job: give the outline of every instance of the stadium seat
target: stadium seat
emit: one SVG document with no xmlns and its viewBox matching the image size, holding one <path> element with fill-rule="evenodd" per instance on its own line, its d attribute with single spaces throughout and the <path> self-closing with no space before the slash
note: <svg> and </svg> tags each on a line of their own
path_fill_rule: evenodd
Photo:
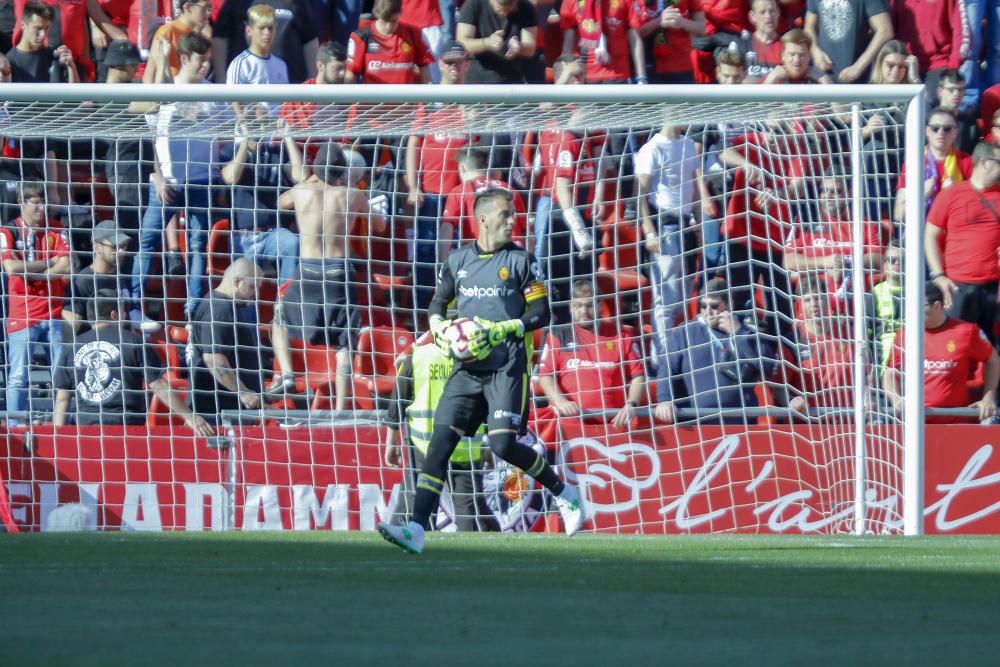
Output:
<svg viewBox="0 0 1000 667">
<path fill-rule="evenodd" d="M 213 222 L 207 244 L 207 264 L 209 276 L 222 276 L 232 260 L 230 238 L 231 234 L 230 227 L 230 220 L 224 219 Z"/>
<path fill-rule="evenodd" d="M 378 327 L 366 327 L 360 333 L 353 365 L 354 375 L 355 405 L 359 409 L 375 409 L 377 397 L 390 395 L 394 386 L 395 378 L 395 360 L 398 355 L 404 353 L 413 343 L 413 336 L 409 331 L 400 328 Z"/>
</svg>

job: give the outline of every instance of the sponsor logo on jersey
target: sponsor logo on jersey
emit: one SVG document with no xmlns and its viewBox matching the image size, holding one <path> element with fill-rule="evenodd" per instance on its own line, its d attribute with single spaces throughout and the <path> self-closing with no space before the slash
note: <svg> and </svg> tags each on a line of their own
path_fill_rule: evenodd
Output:
<svg viewBox="0 0 1000 667">
<path fill-rule="evenodd" d="M 370 42 L 367 47 L 367 51 L 370 53 L 375 53 L 380 52 L 382 47 L 379 43 L 375 42 Z"/>
<path fill-rule="evenodd" d="M 459 279 L 463 279 L 467 277 L 468 276 L 468 272 L 464 269 L 460 269 L 457 274 L 457 278 Z"/>
<path fill-rule="evenodd" d="M 510 276 L 510 272 L 508 268 L 504 266 L 499 269 L 498 276 L 502 281 L 506 281 Z"/>
<path fill-rule="evenodd" d="M 924 359 L 924 369 L 929 372 L 940 373 L 955 368 L 958 364 L 958 362 L 953 360 L 934 360 Z"/>
<path fill-rule="evenodd" d="M 503 286 L 480 287 L 480 286 L 469 287 L 459 286 L 459 292 L 464 296 L 470 298 L 485 298 L 506 297 L 514 293 L 514 290 Z"/>
<path fill-rule="evenodd" d="M 584 32 L 591 33 L 599 32 L 600 28 L 598 24 L 595 20 L 591 19 L 586 19 L 582 22 L 581 26 Z"/>
<path fill-rule="evenodd" d="M 567 370 L 576 370 L 582 368 L 613 369 L 618 367 L 618 363 L 615 361 L 595 361 L 573 357 L 567 360 L 565 366 Z"/>
<path fill-rule="evenodd" d="M 408 62 L 388 62 L 376 60 L 368 62 L 368 69 L 372 71 L 387 70 L 405 70 L 412 69 L 414 63 Z"/>
<path fill-rule="evenodd" d="M 494 411 L 493 415 L 494 419 L 509 418 L 512 426 L 519 426 L 521 419 L 520 414 L 499 409 Z"/>
</svg>

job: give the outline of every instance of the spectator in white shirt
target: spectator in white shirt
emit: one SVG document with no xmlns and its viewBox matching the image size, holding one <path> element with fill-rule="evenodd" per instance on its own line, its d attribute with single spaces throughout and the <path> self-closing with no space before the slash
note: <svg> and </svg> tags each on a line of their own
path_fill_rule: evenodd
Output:
<svg viewBox="0 0 1000 667">
<path fill-rule="evenodd" d="M 241 53 L 229 64 L 226 77 L 226 84 L 285 84 L 290 82 L 286 62 L 272 53 L 276 25 L 273 6 L 263 4 L 250 7 L 247 11 L 246 37 L 249 47 Z M 276 113 L 277 105 L 266 103 L 262 106 L 272 113 Z M 243 116 L 239 105 L 235 105 L 238 115 Z"/>
<path fill-rule="evenodd" d="M 692 272 L 684 266 L 696 258 L 692 227 L 701 186 L 700 156 L 694 141 L 684 134 L 684 126 L 668 125 L 651 137 L 635 156 L 639 216 L 645 236 L 645 245 L 653 260 L 651 267 L 654 302 L 654 329 L 660 364 L 665 360 L 667 334 L 677 321 L 683 317 L 685 299 L 690 290 Z"/>
</svg>

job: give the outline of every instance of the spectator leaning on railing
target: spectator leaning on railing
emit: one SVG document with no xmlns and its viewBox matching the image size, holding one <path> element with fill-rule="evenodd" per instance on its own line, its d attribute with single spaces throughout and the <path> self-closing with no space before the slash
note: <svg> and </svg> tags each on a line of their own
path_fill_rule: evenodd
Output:
<svg viewBox="0 0 1000 667">
<path fill-rule="evenodd" d="M 944 306 L 945 297 L 939 285 L 928 283 L 925 292 L 924 312 L 925 320 L 924 347 L 924 406 L 929 408 L 971 407 L 978 409 L 980 421 L 996 416 L 996 391 L 1000 375 L 1000 357 L 982 331 L 974 325 L 948 316 Z M 896 333 L 885 381 L 886 392 L 894 409 L 901 415 L 903 410 L 903 402 L 900 372 L 903 368 L 905 332 L 905 327 Z M 971 402 L 967 383 L 973 369 L 973 362 L 984 363 L 984 396 L 978 401 Z M 952 418 L 927 418 L 928 422 L 963 421 Z"/>
</svg>

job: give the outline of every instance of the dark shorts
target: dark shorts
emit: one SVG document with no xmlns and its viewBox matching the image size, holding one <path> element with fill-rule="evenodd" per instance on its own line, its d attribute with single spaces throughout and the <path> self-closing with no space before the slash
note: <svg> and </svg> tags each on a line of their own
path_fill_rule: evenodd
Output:
<svg viewBox="0 0 1000 667">
<path fill-rule="evenodd" d="M 484 421 L 490 430 L 511 429 L 519 432 L 526 423 L 528 382 L 527 367 L 521 363 L 515 363 L 497 371 L 480 373 L 469 371 L 456 367 L 449 379 L 441 395 L 434 419 L 435 424 L 453 426 L 467 433 L 474 433 Z"/>
<path fill-rule="evenodd" d="M 345 259 L 331 260 L 300 260 L 299 273 L 283 286 L 281 296 L 275 310 L 275 321 L 288 329 L 290 338 L 333 347 L 349 347 L 355 333 L 359 329 L 360 316 L 356 302 L 350 271 Z"/>
<path fill-rule="evenodd" d="M 987 283 L 978 284 L 968 283 L 956 283 L 958 290 L 952 294 L 952 307 L 947 311 L 948 315 L 952 316 L 964 321 L 977 324 L 992 344 L 996 344 L 993 327 L 996 319 L 998 282 L 992 281 Z"/>
</svg>

